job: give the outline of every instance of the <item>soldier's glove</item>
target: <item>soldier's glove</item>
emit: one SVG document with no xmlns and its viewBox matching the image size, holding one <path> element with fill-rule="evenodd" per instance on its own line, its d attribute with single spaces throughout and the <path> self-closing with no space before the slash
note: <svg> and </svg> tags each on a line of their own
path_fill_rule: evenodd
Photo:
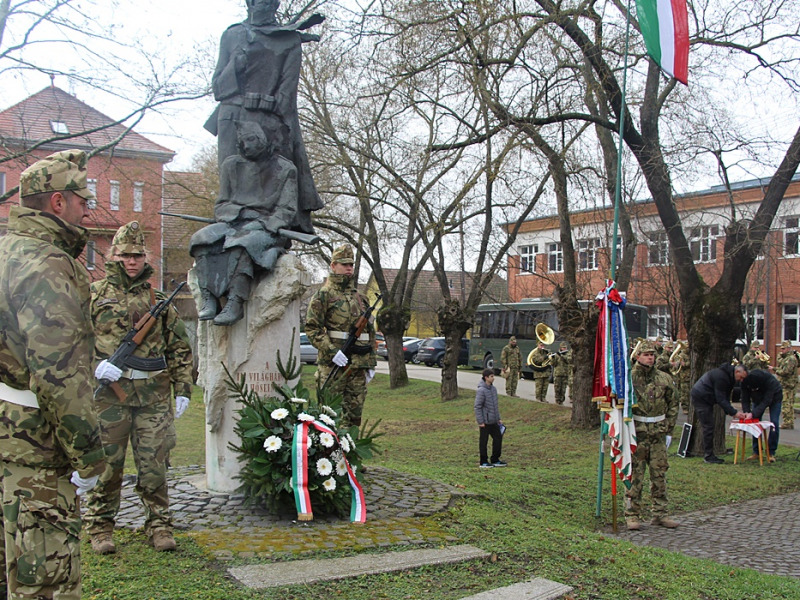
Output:
<svg viewBox="0 0 800 600">
<path fill-rule="evenodd" d="M 369 384 L 372 379 L 373 379 L 375 374 L 375 370 L 373 369 L 368 369 L 365 375 L 367 385 L 368 384 Z"/>
<path fill-rule="evenodd" d="M 175 418 L 180 418 L 185 411 L 188 407 L 190 401 L 188 397 L 182 396 L 176 396 L 175 401 Z"/>
<path fill-rule="evenodd" d="M 340 350 L 339 350 L 333 358 L 332 361 L 334 364 L 340 367 L 344 367 L 348 364 L 349 360 L 347 356 Z"/>
<path fill-rule="evenodd" d="M 116 382 L 120 377 L 122 373 L 121 369 L 106 360 L 100 362 L 95 371 L 95 377 L 99 380 L 106 380 L 110 382 Z"/>
<path fill-rule="evenodd" d="M 76 486 L 76 494 L 79 496 L 94 488 L 98 481 L 99 476 L 97 475 L 86 478 L 81 477 L 77 471 L 73 471 L 72 475 L 70 480 L 72 484 Z"/>
</svg>

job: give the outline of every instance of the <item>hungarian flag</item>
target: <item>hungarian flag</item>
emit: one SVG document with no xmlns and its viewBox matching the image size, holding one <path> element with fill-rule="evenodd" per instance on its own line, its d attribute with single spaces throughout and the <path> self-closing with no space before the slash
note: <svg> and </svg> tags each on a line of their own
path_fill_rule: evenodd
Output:
<svg viewBox="0 0 800 600">
<path fill-rule="evenodd" d="M 688 64 L 689 42 L 687 7 L 686 0 L 636 0 L 638 20 L 648 53 L 664 71 L 684 84 L 688 84 Z"/>
</svg>

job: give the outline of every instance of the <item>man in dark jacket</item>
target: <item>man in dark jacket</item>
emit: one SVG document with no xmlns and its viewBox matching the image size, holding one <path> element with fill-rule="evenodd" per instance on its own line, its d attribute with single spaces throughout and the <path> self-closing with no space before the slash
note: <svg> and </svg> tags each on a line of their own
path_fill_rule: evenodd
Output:
<svg viewBox="0 0 800 600">
<path fill-rule="evenodd" d="M 783 392 L 782 387 L 777 378 L 768 371 L 757 369 L 750 372 L 741 384 L 741 392 L 742 410 L 752 413 L 753 417 L 761 420 L 765 412 L 769 408 L 769 420 L 774 424 L 768 440 L 769 454 L 769 462 L 775 462 L 775 455 L 778 444 Z M 753 454 L 750 459 L 758 458 L 758 438 L 753 438 Z M 754 405 L 751 411 L 751 400 Z"/>
<path fill-rule="evenodd" d="M 724 463 L 724 460 L 714 455 L 714 419 L 713 410 L 714 404 L 718 404 L 728 415 L 738 418 L 750 418 L 751 414 L 738 411 L 731 405 L 730 396 L 736 382 L 741 382 L 748 374 L 747 370 L 742 364 L 736 365 L 725 364 L 706 373 L 696 382 L 691 391 L 691 400 L 695 408 L 703 430 L 704 459 L 706 463 L 717 464 Z"/>
<path fill-rule="evenodd" d="M 480 430 L 479 441 L 480 468 L 503 467 L 508 464 L 501 460 L 503 430 L 498 401 L 497 389 L 493 386 L 494 376 L 494 369 L 485 369 L 482 374 L 482 380 L 478 385 L 474 406 L 475 416 Z M 490 435 L 492 439 L 492 453 L 490 461 L 487 450 L 488 440 Z"/>
</svg>

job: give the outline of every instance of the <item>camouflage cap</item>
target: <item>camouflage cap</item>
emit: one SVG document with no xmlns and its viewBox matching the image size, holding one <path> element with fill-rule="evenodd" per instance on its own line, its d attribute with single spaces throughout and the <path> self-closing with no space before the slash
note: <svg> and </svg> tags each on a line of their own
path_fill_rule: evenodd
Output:
<svg viewBox="0 0 800 600">
<path fill-rule="evenodd" d="M 23 171 L 20 176 L 20 196 L 25 197 L 40 193 L 63 191 L 70 191 L 87 200 L 95 200 L 95 195 L 87 189 L 87 167 L 88 159 L 84 151 L 73 149 L 55 153 L 35 163 Z"/>
<path fill-rule="evenodd" d="M 778 344 L 780 348 L 791 348 L 792 346 L 791 342 L 787 340 L 785 340 Z"/>
<path fill-rule="evenodd" d="M 754 340 L 751 344 L 750 348 L 753 349 L 760 348 L 761 345 L 759 341 L 758 340 Z"/>
<path fill-rule="evenodd" d="M 120 227 L 112 239 L 111 252 L 112 256 L 124 254 L 146 254 L 145 241 L 144 233 L 138 221 L 132 221 Z"/>
<path fill-rule="evenodd" d="M 335 249 L 332 255 L 331 261 L 332 263 L 347 264 L 354 264 L 354 255 L 353 248 L 349 245 L 345 244 Z"/>
<path fill-rule="evenodd" d="M 650 340 L 644 339 L 639 345 L 638 343 L 637 355 L 647 353 L 656 353 L 656 346 L 654 342 Z"/>
<path fill-rule="evenodd" d="M 568 346 L 567 342 L 561 342 L 560 344 L 560 348 L 561 350 L 565 350 L 569 347 Z"/>
<path fill-rule="evenodd" d="M 516 343 L 517 341 L 515 336 L 511 336 L 509 339 L 510 344 L 512 342 Z"/>
</svg>

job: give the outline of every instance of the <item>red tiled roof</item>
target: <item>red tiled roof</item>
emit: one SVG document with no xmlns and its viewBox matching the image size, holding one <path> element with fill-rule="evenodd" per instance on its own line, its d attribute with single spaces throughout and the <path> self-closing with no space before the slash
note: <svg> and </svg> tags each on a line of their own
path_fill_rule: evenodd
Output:
<svg viewBox="0 0 800 600">
<path fill-rule="evenodd" d="M 69 132 L 73 134 L 103 128 L 88 134 L 48 143 L 46 147 L 93 149 L 107 145 L 125 132 L 126 126 L 119 124 L 112 124 L 114 120 L 86 104 L 70 94 L 54 86 L 49 86 L 0 113 L 0 141 L 9 146 L 26 146 L 39 141 L 58 137 L 59 133 L 54 133 L 51 122 L 60 122 L 66 125 Z M 115 153 L 135 155 L 147 154 L 166 163 L 176 154 L 171 150 L 153 142 L 133 131 L 129 131 L 114 149 Z"/>
</svg>

